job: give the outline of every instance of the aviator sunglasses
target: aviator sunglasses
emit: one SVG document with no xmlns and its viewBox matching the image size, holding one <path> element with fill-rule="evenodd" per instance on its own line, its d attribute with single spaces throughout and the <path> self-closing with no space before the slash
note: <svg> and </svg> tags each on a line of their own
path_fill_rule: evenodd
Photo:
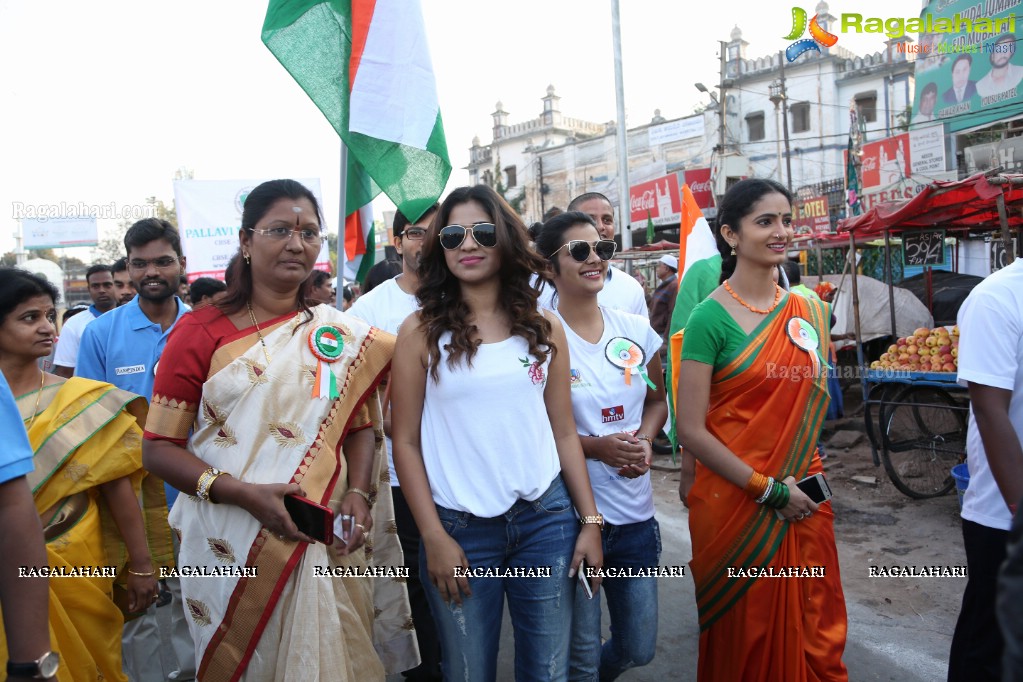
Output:
<svg viewBox="0 0 1023 682">
<path fill-rule="evenodd" d="M 461 246 L 467 233 L 471 232 L 474 240 L 480 247 L 491 248 L 497 246 L 496 226 L 491 223 L 478 223 L 468 227 L 460 225 L 449 225 L 441 229 L 438 236 L 442 247 L 447 250 L 457 249 Z"/>
<path fill-rule="evenodd" d="M 614 255 L 617 248 L 617 243 L 612 240 L 598 240 L 592 243 L 581 240 L 570 240 L 557 249 L 551 255 L 552 259 L 558 252 L 567 247 L 569 255 L 576 261 L 581 263 L 586 261 L 589 257 L 592 249 L 601 261 L 609 261 Z"/>
</svg>

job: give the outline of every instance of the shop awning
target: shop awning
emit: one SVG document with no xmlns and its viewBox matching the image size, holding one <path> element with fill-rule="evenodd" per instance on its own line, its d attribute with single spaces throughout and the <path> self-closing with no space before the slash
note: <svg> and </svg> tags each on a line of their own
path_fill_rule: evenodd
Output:
<svg viewBox="0 0 1023 682">
<path fill-rule="evenodd" d="M 840 220 L 838 226 L 839 234 L 853 232 L 857 238 L 907 230 L 938 228 L 972 231 L 999 229 L 1001 225 L 997 205 L 998 195 L 1004 196 L 1009 229 L 1019 229 L 1023 222 L 1023 175 L 1017 174 L 990 175 L 981 173 L 960 181 L 934 181 L 913 198 L 905 201 L 878 204 L 865 214 Z"/>
</svg>

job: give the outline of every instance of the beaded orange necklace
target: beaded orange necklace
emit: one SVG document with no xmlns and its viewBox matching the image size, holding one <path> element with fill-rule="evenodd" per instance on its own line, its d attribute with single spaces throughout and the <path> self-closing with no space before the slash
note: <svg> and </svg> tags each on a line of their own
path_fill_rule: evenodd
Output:
<svg viewBox="0 0 1023 682">
<path fill-rule="evenodd" d="M 745 302 L 731 287 L 728 280 L 725 280 L 723 284 L 727 292 L 738 302 L 753 313 L 765 315 L 773 312 L 780 302 L 782 294 L 782 289 L 775 283 L 775 298 L 773 304 L 767 309 L 759 309 Z"/>
</svg>

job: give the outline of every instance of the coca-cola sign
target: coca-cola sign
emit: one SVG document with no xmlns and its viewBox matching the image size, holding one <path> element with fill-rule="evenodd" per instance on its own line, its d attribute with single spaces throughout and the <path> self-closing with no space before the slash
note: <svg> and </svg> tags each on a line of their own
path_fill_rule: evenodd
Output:
<svg viewBox="0 0 1023 682">
<path fill-rule="evenodd" d="M 632 186 L 630 190 L 630 222 L 633 228 L 645 226 L 649 218 L 656 225 L 665 225 L 679 222 L 681 213 L 680 190 L 679 178 L 677 173 L 672 173 L 650 181 Z"/>
<path fill-rule="evenodd" d="M 862 190 L 865 191 L 869 188 L 883 189 L 895 186 L 912 176 L 909 134 L 904 133 L 899 135 L 863 145 L 863 151 L 861 173 Z"/>
<path fill-rule="evenodd" d="M 711 176 L 711 171 L 710 167 L 687 170 L 684 172 L 685 181 L 689 186 L 698 205 L 701 209 L 707 209 L 714 206 L 713 191 Z"/>
</svg>

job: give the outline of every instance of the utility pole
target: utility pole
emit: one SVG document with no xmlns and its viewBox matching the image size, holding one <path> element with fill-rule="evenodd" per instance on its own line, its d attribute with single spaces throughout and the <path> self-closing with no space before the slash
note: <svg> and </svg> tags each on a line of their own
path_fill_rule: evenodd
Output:
<svg viewBox="0 0 1023 682">
<path fill-rule="evenodd" d="M 719 155 L 724 157 L 726 149 L 727 102 L 727 96 L 725 92 L 726 53 L 727 45 L 726 41 L 719 41 L 719 93 L 720 97 L 719 110 Z"/>
<path fill-rule="evenodd" d="M 782 105 L 782 117 L 784 141 L 786 168 L 787 189 L 792 193 L 791 157 L 790 152 L 787 113 L 788 115 L 786 83 L 784 67 L 785 59 L 783 51 L 779 51 L 780 78 L 780 82 Z"/>
<path fill-rule="evenodd" d="M 538 155 L 537 157 L 538 163 L 538 171 L 540 202 L 540 220 L 543 220 L 543 217 L 546 213 L 545 202 L 545 198 L 542 156 Z"/>
<path fill-rule="evenodd" d="M 611 0 L 612 28 L 617 119 L 617 153 L 619 204 L 619 217 L 621 232 L 622 251 L 629 251 L 632 247 L 631 214 L 628 173 L 628 152 L 625 113 L 620 24 L 619 0 Z M 625 272 L 632 273 L 632 260 L 627 260 Z"/>
</svg>

